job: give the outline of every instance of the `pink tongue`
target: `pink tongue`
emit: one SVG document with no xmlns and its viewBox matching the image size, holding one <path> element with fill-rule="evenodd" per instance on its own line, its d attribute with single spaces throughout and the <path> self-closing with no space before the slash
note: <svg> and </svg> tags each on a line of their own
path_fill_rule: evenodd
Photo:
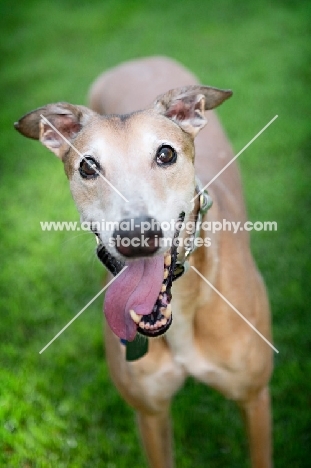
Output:
<svg viewBox="0 0 311 468">
<path fill-rule="evenodd" d="M 163 280 L 164 260 L 160 255 L 149 259 L 145 259 L 134 261 L 129 263 L 126 270 L 113 282 L 107 291 L 104 303 L 104 309 L 107 321 L 113 332 L 119 337 L 133 342 L 137 331 L 137 326 L 128 313 L 132 308 L 138 315 L 146 315 L 151 313 L 160 291 Z"/>
</svg>

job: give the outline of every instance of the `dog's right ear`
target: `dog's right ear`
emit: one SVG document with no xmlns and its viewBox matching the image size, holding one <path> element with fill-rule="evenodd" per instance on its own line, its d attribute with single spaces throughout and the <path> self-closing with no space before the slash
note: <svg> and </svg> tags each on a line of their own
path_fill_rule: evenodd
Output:
<svg viewBox="0 0 311 468">
<path fill-rule="evenodd" d="M 29 138 L 40 140 L 42 144 L 54 153 L 57 157 L 61 158 L 68 149 L 74 139 L 88 121 L 92 115 L 95 115 L 93 111 L 83 106 L 75 106 L 69 103 L 61 102 L 62 103 L 51 104 L 37 109 L 27 114 L 14 124 L 14 127 L 23 135 Z"/>
</svg>

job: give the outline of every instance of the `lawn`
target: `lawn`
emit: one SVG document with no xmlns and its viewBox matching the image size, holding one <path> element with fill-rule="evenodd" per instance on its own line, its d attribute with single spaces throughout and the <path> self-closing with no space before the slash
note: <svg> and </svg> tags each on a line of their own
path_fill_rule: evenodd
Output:
<svg viewBox="0 0 311 468">
<path fill-rule="evenodd" d="M 2 67 L 0 73 L 1 98 L 0 221 L 1 238 L 0 303 L 0 466 L 24 468 L 73 467 L 138 468 L 146 466 L 139 446 L 133 412 L 121 399 L 110 381 L 104 357 L 102 333 L 103 323 L 102 298 L 97 299 L 41 356 L 38 351 L 101 289 L 103 269 L 94 256 L 94 239 L 86 233 L 40 231 L 40 221 L 78 219 L 61 163 L 36 142 L 24 139 L 13 128 L 13 122 L 27 112 L 48 102 L 63 101 L 86 104 L 88 86 L 102 70 L 129 58 L 160 54 L 173 57 L 192 69 L 205 84 L 233 89 L 234 97 L 218 111 L 236 153 L 277 114 L 278 118 L 239 158 L 250 221 L 278 221 L 278 232 L 252 232 L 253 252 L 268 287 L 273 315 L 275 345 L 279 351 L 275 356 L 275 370 L 271 383 L 274 425 L 274 455 L 276 468 L 302 468 L 310 466 L 311 448 L 311 342 L 310 284 L 311 184 L 310 92 L 311 64 L 310 29 L 311 3 L 306 1 L 199 1 L 104 0 L 75 2 L 71 0 L 12 2 L 1 0 L 0 7 Z M 174 401 L 175 450 L 178 468 L 207 467 L 249 468 L 244 432 L 235 404 L 190 379 Z"/>
</svg>

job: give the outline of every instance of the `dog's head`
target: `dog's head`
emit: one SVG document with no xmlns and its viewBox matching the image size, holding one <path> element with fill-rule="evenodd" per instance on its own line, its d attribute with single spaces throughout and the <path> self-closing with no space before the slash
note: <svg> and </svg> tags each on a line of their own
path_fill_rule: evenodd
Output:
<svg viewBox="0 0 311 468">
<path fill-rule="evenodd" d="M 138 330 L 149 336 L 156 336 L 165 332 L 171 323 L 170 290 L 174 263 L 176 259 L 176 244 L 174 240 L 178 235 L 177 221 L 183 216 L 187 218 L 193 209 L 193 198 L 195 185 L 194 162 L 194 138 L 207 122 L 203 111 L 216 107 L 232 95 L 231 91 L 201 86 L 190 86 L 169 91 L 158 97 L 149 109 L 124 115 L 101 116 L 87 108 L 66 103 L 50 104 L 27 114 L 15 124 L 15 128 L 26 137 L 37 139 L 63 161 L 72 194 L 83 222 L 88 224 L 110 256 L 126 263 L 127 268 L 111 286 L 106 295 L 105 304 L 106 317 L 112 329 L 121 339 L 133 340 Z"/>
</svg>

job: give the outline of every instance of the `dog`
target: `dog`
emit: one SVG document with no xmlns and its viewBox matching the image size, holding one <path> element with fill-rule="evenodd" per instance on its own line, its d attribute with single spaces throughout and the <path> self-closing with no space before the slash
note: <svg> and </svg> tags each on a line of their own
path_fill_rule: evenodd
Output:
<svg viewBox="0 0 311 468">
<path fill-rule="evenodd" d="M 26 137 L 37 139 L 62 160 L 72 194 L 83 222 L 89 222 L 98 242 L 98 255 L 116 277 L 105 297 L 105 313 L 108 324 L 105 328 L 106 354 L 112 379 L 122 396 L 136 411 L 142 441 L 150 468 L 170 468 L 174 467 L 170 413 L 170 401 L 189 375 L 221 392 L 224 396 L 237 402 L 242 411 L 248 435 L 252 468 L 272 467 L 270 398 L 268 385 L 272 370 L 272 351 L 265 341 L 231 308 L 232 304 L 267 340 L 271 340 L 269 304 L 264 284 L 251 255 L 248 232 L 242 228 L 236 232 L 232 230 L 210 231 L 207 244 L 203 224 L 226 221 L 244 224 L 246 216 L 239 172 L 235 162 L 222 170 L 233 158 L 232 149 L 213 109 L 231 96 L 230 91 L 200 85 L 195 76 L 175 61 L 164 57 L 152 57 L 126 62 L 104 73 L 92 85 L 89 96 L 90 108 L 61 102 L 47 105 L 25 115 L 14 126 Z M 138 343 L 138 356 L 126 358 L 127 348 L 133 342 Z M 140 336 L 147 340 L 148 350 L 139 350 Z M 208 194 L 202 189 L 209 183 Z M 107 226 L 101 228 L 104 219 Z"/>
</svg>

